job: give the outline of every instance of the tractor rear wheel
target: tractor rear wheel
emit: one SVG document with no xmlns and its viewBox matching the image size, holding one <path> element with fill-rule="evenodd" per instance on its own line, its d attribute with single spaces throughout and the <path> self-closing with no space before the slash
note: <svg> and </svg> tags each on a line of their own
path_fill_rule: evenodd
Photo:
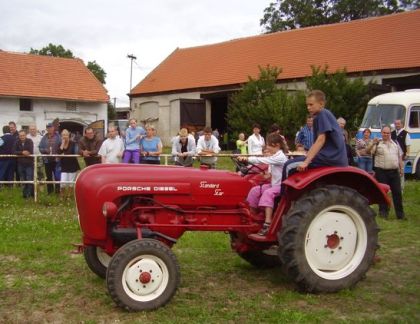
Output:
<svg viewBox="0 0 420 324">
<path fill-rule="evenodd" d="M 272 246 L 271 248 L 263 250 L 250 250 L 243 252 L 236 252 L 240 257 L 252 265 L 257 268 L 271 268 L 281 265 L 280 260 L 278 254 L 278 250 L 277 246 Z M 241 241 L 241 235 L 246 235 L 234 232 L 230 232 L 230 236 L 232 248 L 235 250 L 234 246 L 236 241 Z"/>
<path fill-rule="evenodd" d="M 155 309 L 164 305 L 172 298 L 176 291 L 180 281 L 180 271 L 178 263 L 174 254 L 167 246 L 157 240 L 149 239 L 131 241 L 122 246 L 113 256 L 109 265 L 106 278 L 108 290 L 112 298 L 117 305 L 129 311 L 142 311 Z"/>
<path fill-rule="evenodd" d="M 105 279 L 106 275 L 107 268 L 111 259 L 111 257 L 101 248 L 97 246 L 88 246 L 84 248 L 84 257 L 86 262 L 88 266 L 91 270 L 93 272 L 101 278 Z"/>
<path fill-rule="evenodd" d="M 364 277 L 373 261 L 377 247 L 378 233 L 374 211 L 370 208 L 366 199 L 358 193 L 350 188 L 337 186 L 328 186 L 324 188 L 315 189 L 298 200 L 284 218 L 282 229 L 278 232 L 279 245 L 279 256 L 286 272 L 297 284 L 301 290 L 308 292 L 333 292 L 352 287 Z"/>
<path fill-rule="evenodd" d="M 420 180 L 420 158 L 417 162 L 416 167 L 415 174 L 417 179 Z"/>
</svg>

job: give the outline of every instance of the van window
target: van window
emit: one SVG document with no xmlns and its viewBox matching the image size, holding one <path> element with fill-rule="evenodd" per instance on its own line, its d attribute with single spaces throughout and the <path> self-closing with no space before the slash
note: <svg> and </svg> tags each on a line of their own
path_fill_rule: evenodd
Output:
<svg viewBox="0 0 420 324">
<path fill-rule="evenodd" d="M 405 120 L 405 107 L 401 105 L 383 104 L 378 105 L 368 105 L 367 109 L 364 116 L 362 123 L 360 127 L 363 128 L 368 128 L 381 129 L 385 125 L 389 125 L 393 124 L 396 119 L 400 119 L 403 124 Z"/>
<path fill-rule="evenodd" d="M 409 123 L 409 127 L 412 128 L 420 128 L 420 107 L 412 107 L 410 112 Z"/>
</svg>

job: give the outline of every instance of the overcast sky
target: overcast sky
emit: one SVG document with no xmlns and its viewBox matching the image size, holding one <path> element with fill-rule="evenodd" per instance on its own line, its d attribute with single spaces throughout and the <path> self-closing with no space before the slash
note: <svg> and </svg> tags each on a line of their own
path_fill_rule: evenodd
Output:
<svg viewBox="0 0 420 324">
<path fill-rule="evenodd" d="M 0 0 L 0 49 L 8 51 L 27 52 L 32 48 L 39 49 L 51 43 L 70 49 L 74 55 L 87 62 L 95 60 L 107 72 L 106 87 L 111 98 L 117 97 L 117 107 L 128 106 L 128 94 L 130 86 L 130 61 L 126 54 L 134 54 L 138 59 L 133 65 L 133 87 L 175 49 L 220 42 L 232 39 L 260 34 L 263 29 L 258 25 L 264 10 L 272 0 L 74 0 L 70 1 L 54 0 Z"/>
</svg>

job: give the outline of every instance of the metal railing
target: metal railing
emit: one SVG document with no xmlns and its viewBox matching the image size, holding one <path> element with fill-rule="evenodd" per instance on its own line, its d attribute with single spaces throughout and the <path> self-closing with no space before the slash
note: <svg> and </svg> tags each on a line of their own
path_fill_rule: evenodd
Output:
<svg viewBox="0 0 420 324">
<path fill-rule="evenodd" d="M 5 155 L 0 155 L 0 159 L 3 158 L 33 158 L 33 167 L 34 173 L 33 181 L 18 181 L 14 180 L 10 181 L 0 181 L 0 184 L 34 184 L 34 201 L 37 202 L 38 200 L 39 186 L 42 184 L 74 184 L 76 181 L 65 181 L 53 180 L 51 181 L 38 179 L 38 157 L 43 157 L 56 158 L 71 157 L 82 158 L 82 156 L 77 154 L 66 155 L 62 154 L 34 154 L 26 156 L 20 155 L 7 154 Z M 201 157 L 227 157 L 250 156 L 261 156 L 263 155 L 247 154 L 235 154 L 222 153 L 218 154 L 198 155 L 194 155 L 191 157 L 199 159 Z M 168 158 L 174 158 L 175 156 L 171 154 L 160 154 L 159 157 L 163 158 L 163 165 L 168 165 Z M 292 152 L 287 155 L 292 156 L 302 155 L 301 153 Z"/>
</svg>

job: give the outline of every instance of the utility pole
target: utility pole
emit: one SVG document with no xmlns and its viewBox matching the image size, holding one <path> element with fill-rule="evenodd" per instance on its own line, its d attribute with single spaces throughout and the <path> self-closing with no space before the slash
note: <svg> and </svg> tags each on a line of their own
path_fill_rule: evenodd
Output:
<svg viewBox="0 0 420 324">
<path fill-rule="evenodd" d="M 132 87 L 132 72 L 133 60 L 136 60 L 137 59 L 136 56 L 135 56 L 132 54 L 128 54 L 127 57 L 128 58 L 131 60 L 130 75 L 130 87 L 129 92 L 131 91 Z"/>
</svg>

